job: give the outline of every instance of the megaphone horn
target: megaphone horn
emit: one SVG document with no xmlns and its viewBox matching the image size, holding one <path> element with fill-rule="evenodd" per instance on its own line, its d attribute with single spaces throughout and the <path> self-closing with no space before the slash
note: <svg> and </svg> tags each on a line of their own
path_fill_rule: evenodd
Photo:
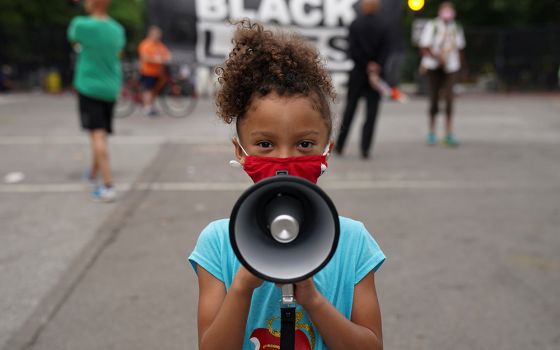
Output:
<svg viewBox="0 0 560 350">
<path fill-rule="evenodd" d="M 321 270 L 328 262 L 336 251 L 340 232 L 338 213 L 332 201 L 319 187 L 302 178 L 286 175 L 279 175 L 262 180 L 251 187 L 242 194 L 234 206 L 230 219 L 229 229 L 230 241 L 234 251 L 241 264 L 258 277 L 276 283 L 293 283 L 306 279 Z"/>
</svg>

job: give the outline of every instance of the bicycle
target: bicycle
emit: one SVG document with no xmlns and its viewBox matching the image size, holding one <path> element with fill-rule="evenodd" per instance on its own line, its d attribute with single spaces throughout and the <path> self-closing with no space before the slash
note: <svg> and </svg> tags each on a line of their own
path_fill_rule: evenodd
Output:
<svg viewBox="0 0 560 350">
<path fill-rule="evenodd" d="M 168 116 L 177 118 L 186 117 L 194 111 L 197 100 L 195 85 L 190 69 L 188 65 L 172 65 L 168 64 L 163 71 L 163 73 L 153 89 L 154 95 L 156 97 L 156 103 Z M 139 107 L 143 107 L 143 90 L 140 82 L 138 70 L 125 65 L 125 80 L 118 100 L 115 107 L 115 117 L 122 118 L 129 116 Z"/>
</svg>

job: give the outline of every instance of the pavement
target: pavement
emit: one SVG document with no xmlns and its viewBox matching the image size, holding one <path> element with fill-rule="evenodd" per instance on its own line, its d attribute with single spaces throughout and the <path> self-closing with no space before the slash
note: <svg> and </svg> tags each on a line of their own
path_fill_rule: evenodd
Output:
<svg viewBox="0 0 560 350">
<path fill-rule="evenodd" d="M 196 320 L 197 280 L 186 260 L 202 228 L 211 220 L 228 216 L 236 199 L 251 183 L 243 172 L 227 165 L 232 156 L 231 129 L 216 119 L 212 100 L 201 99 L 193 115 L 183 119 L 142 117 L 140 113 L 116 122 L 116 133 L 110 142 L 111 161 L 120 198 L 113 204 L 92 203 L 80 178 L 90 161 L 87 137 L 79 130 L 74 96 L 67 95 L 17 94 L 0 96 L 0 203 L 0 350 L 131 349 L 197 349 Z M 386 349 L 560 349 L 560 257 L 560 95 L 483 95 L 458 98 L 456 130 L 462 145 L 456 149 L 424 146 L 426 100 L 413 98 L 408 104 L 383 103 L 372 160 L 361 161 L 357 147 L 363 105 L 359 109 L 344 157 L 331 157 L 328 171 L 319 181 L 342 214 L 364 222 L 389 258 L 376 275 L 383 320 L 384 343 Z M 6 184 L 6 174 L 21 173 L 19 182 Z M 334 110 L 340 113 L 342 105 L 338 102 Z"/>
</svg>

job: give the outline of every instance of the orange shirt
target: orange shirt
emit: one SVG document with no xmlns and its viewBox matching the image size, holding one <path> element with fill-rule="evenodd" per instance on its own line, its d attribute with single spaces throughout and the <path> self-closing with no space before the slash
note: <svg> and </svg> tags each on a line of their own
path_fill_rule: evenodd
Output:
<svg viewBox="0 0 560 350">
<path fill-rule="evenodd" d="M 170 57 L 170 53 L 167 48 L 162 42 L 158 42 L 147 39 L 144 39 L 139 45 L 138 49 L 138 53 L 140 58 L 141 63 L 140 68 L 140 73 L 143 75 L 157 77 L 161 75 L 164 64 L 162 63 L 152 63 L 144 61 L 142 58 L 147 58 L 151 60 L 160 60 L 163 62 L 167 61 Z"/>
</svg>

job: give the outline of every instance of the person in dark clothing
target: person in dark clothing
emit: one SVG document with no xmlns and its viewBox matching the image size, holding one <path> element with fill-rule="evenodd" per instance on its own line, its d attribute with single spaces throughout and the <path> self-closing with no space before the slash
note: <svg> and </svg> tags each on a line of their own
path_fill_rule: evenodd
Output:
<svg viewBox="0 0 560 350">
<path fill-rule="evenodd" d="M 388 30 L 381 20 L 376 14 L 380 6 L 380 0 L 361 0 L 362 12 L 350 26 L 348 39 L 349 43 L 349 54 L 355 65 L 349 74 L 347 99 L 342 122 L 334 151 L 341 156 L 345 142 L 353 120 L 357 104 L 361 96 L 365 96 L 367 104 L 366 120 L 363 126 L 361 142 L 361 156 L 365 159 L 369 158 L 374 132 L 380 97 L 380 93 L 370 86 L 368 71 L 377 74 L 382 74 L 383 69 L 389 49 Z"/>
</svg>

